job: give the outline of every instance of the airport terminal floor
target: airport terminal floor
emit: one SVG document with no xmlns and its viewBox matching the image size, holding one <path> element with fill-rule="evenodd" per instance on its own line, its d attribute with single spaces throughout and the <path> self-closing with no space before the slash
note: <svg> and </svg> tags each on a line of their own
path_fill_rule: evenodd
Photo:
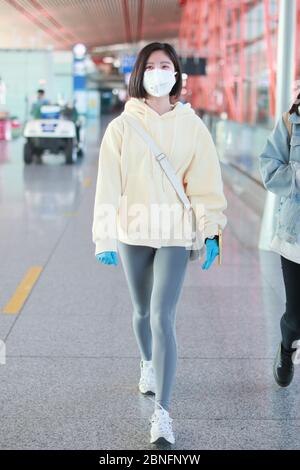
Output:
<svg viewBox="0 0 300 470">
<path fill-rule="evenodd" d="M 149 417 L 153 410 L 153 402 L 138 392 L 139 355 L 131 324 L 132 308 L 122 266 L 104 266 L 95 260 L 91 229 L 100 139 L 110 117 L 89 123 L 86 157 L 75 165 L 65 165 L 62 158 L 46 156 L 42 165 L 24 165 L 22 159 L 22 139 L 1 144 L 0 193 L 1 236 L 0 241 L 1 310 L 0 317 L 0 337 L 6 346 L 6 363 L 0 366 L 0 396 L 1 410 L 0 449 L 151 449 L 149 442 Z M 239 198 L 229 185 L 225 184 L 228 224 L 224 232 L 224 258 L 222 267 L 215 264 L 206 272 L 195 262 L 189 264 L 177 315 L 178 362 L 176 379 L 170 409 L 176 440 L 175 449 L 300 449 L 300 371 L 296 368 L 294 382 L 286 389 L 276 386 L 272 372 L 273 359 L 280 339 L 279 320 L 285 309 L 285 298 L 279 255 L 257 249 L 261 218 Z M 20 313 L 2 313 L 28 270 L 35 267 L 39 275 Z"/>
</svg>

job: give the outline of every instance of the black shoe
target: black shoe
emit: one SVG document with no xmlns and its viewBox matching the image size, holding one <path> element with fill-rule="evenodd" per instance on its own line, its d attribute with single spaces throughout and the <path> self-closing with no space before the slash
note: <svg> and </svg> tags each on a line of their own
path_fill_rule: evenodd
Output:
<svg viewBox="0 0 300 470">
<path fill-rule="evenodd" d="M 290 351 L 286 350 L 282 345 L 282 343 L 280 343 L 276 356 L 274 361 L 273 370 L 274 377 L 278 385 L 282 387 L 287 387 L 291 382 L 293 378 L 294 374 L 294 365 L 292 359 L 292 355 L 294 350 Z"/>
</svg>

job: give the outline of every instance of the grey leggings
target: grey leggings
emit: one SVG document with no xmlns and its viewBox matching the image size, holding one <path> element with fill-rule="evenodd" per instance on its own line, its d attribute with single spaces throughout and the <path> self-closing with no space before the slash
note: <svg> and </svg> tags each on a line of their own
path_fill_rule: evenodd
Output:
<svg viewBox="0 0 300 470">
<path fill-rule="evenodd" d="M 176 370 L 177 356 L 176 328 L 175 324 L 176 316 L 176 308 L 180 295 L 188 262 L 190 252 L 184 247 L 177 246 L 156 248 L 146 246 L 126 244 L 118 240 L 118 249 L 126 278 L 133 307 L 133 314 L 132 321 L 134 331 L 142 359 L 146 361 L 152 360 L 156 384 L 156 394 L 155 401 L 169 411 L 170 398 Z M 160 405 L 155 405 L 156 409 Z"/>
</svg>

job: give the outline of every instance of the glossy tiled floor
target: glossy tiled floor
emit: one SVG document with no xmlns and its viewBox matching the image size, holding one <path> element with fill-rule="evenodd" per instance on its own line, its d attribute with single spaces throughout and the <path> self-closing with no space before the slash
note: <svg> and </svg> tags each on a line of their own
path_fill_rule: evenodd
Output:
<svg viewBox="0 0 300 470">
<path fill-rule="evenodd" d="M 6 365 L 0 365 L 0 396 L 1 410 L 0 449 L 150 449 L 148 419 L 153 409 L 153 402 L 139 394 L 137 387 L 139 375 L 139 356 L 131 325 L 131 305 L 122 266 L 104 266 L 95 261 L 91 233 L 92 216 L 100 137 L 97 122 L 89 125 L 87 157 L 81 163 L 67 168 L 60 159 L 48 156 L 44 165 L 23 167 L 21 153 L 22 141 L 1 145 L 0 184 L 0 216 L 1 226 L 0 249 L 0 309 L 4 307 L 29 268 L 36 265 L 43 266 L 43 271 L 21 312 L 16 315 L 0 314 L 0 337 L 6 344 Z M 272 361 L 279 339 L 279 319 L 284 310 L 284 296 L 279 259 L 275 254 L 257 251 L 260 218 L 226 185 L 229 206 L 227 213 L 229 223 L 224 234 L 224 263 L 222 267 L 215 265 L 206 273 L 195 262 L 189 265 L 177 316 L 178 366 L 171 410 L 178 449 L 300 449 L 300 371 L 296 370 L 295 380 L 288 389 L 277 388 L 272 376 Z"/>
</svg>

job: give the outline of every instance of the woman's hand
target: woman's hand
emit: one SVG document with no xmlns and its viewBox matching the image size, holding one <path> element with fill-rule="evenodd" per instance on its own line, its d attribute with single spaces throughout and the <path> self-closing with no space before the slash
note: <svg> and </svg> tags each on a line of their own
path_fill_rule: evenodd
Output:
<svg viewBox="0 0 300 470">
<path fill-rule="evenodd" d="M 203 265 L 202 264 L 202 269 L 205 270 L 209 269 L 215 259 L 219 254 L 218 240 L 214 239 L 207 239 L 206 242 L 206 259 Z"/>
<path fill-rule="evenodd" d="M 117 265 L 118 263 L 118 259 L 117 252 L 113 251 L 107 251 L 96 254 L 97 261 L 101 262 L 104 264 L 105 264 L 112 265 L 110 264 Z"/>
</svg>

